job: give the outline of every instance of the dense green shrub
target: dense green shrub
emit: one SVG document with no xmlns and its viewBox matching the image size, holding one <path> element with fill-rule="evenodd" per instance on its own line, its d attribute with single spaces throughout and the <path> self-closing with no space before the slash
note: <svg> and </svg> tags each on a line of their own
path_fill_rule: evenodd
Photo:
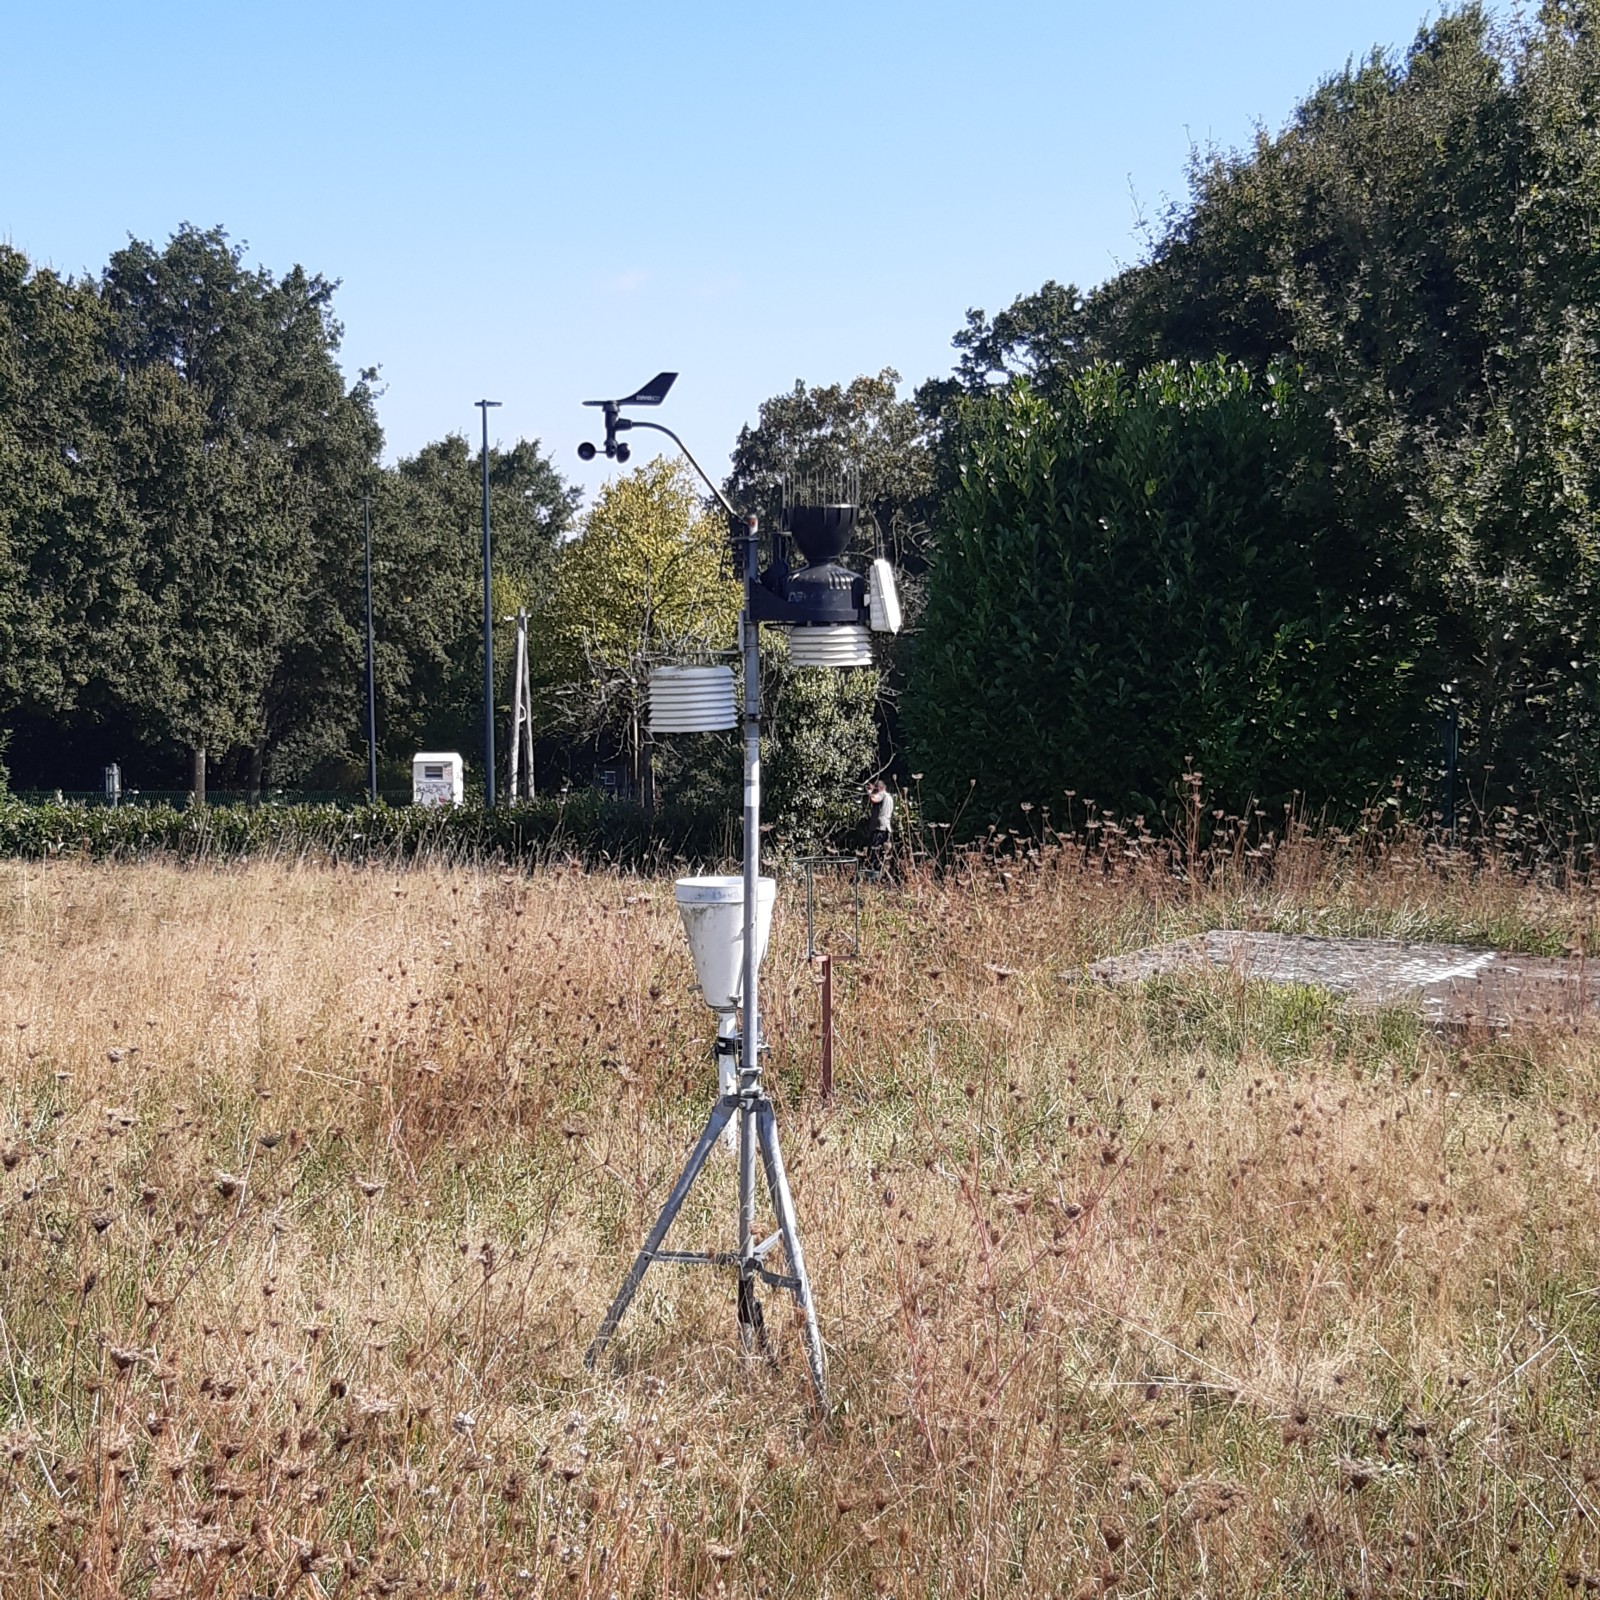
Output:
<svg viewBox="0 0 1600 1600">
<path fill-rule="evenodd" d="M 843 671 L 791 667 L 784 658 L 765 689 L 770 737 L 763 740 L 764 812 L 771 817 L 774 837 L 796 850 L 840 849 L 864 834 L 866 821 L 864 785 L 877 764 L 878 742 L 876 715 L 881 683 L 877 671 Z"/>
<path fill-rule="evenodd" d="M 1290 374 L 1257 379 L 1238 367 L 1161 365 L 1135 376 L 1101 365 L 1065 382 L 1047 402 L 1022 383 L 961 408 L 959 473 L 947 500 L 905 710 L 930 810 L 964 810 L 972 825 L 1007 814 L 1021 801 L 1055 804 L 1071 789 L 1124 813 L 1159 811 L 1191 761 L 1221 804 L 1279 801 L 1295 791 L 1357 805 L 1403 765 L 1420 715 L 1417 630 L 1388 598 L 1383 501 L 1342 450 L 1313 396 Z"/>
<path fill-rule="evenodd" d="M 180 809 L 166 804 L 109 807 L 68 802 L 36 804 L 0 797 L 0 856 L 122 858 L 164 853 L 184 859 L 229 859 L 255 855 L 306 856 L 351 860 L 403 860 L 423 856 L 466 859 L 528 860 L 551 856 L 633 865 L 675 859 L 717 862 L 738 850 L 737 832 L 726 812 L 663 806 L 651 818 L 640 808 L 586 792 L 569 797 L 541 799 L 487 812 L 477 807 L 277 805 Z"/>
<path fill-rule="evenodd" d="M 1431 620 L 1437 652 L 1420 675 L 1438 698 L 1416 750 L 1443 766 L 1445 722 L 1459 729 L 1458 807 L 1535 810 L 1592 838 L 1600 829 L 1600 539 L 1600 251 L 1595 248 L 1600 183 L 1600 3 L 1572 0 L 1509 8 L 1469 0 L 1441 8 L 1404 51 L 1372 51 L 1323 78 L 1276 133 L 1263 129 L 1244 148 L 1196 151 L 1186 200 L 1169 208 L 1143 259 L 1085 295 L 1051 281 L 991 319 L 975 311 L 955 341 L 963 356 L 954 381 L 930 387 L 930 399 L 985 390 L 998 377 L 1021 372 L 1052 396 L 1095 356 L 1138 368 L 1155 361 L 1228 358 L 1262 375 L 1276 362 L 1299 368 L 1346 444 L 1386 486 L 1394 507 L 1380 552 L 1404 567 L 1394 601 Z"/>
<path fill-rule="evenodd" d="M 864 840 L 867 820 L 863 786 L 879 762 L 877 717 L 882 683 L 878 670 L 840 671 L 794 667 L 777 630 L 768 628 L 762 645 L 762 806 L 764 847 L 797 853 L 847 849 Z M 742 733 L 732 732 L 665 737 L 654 744 L 657 797 L 696 810 L 732 809 L 742 785 Z"/>
</svg>

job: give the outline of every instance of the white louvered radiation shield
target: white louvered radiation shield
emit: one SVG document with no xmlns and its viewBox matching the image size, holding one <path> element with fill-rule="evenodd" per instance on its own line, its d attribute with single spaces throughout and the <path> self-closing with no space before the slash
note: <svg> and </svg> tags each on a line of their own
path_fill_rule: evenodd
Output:
<svg viewBox="0 0 1600 1600">
<path fill-rule="evenodd" d="M 872 666 L 873 660 L 868 629 L 858 624 L 793 626 L 788 631 L 790 661 L 794 666 L 845 669 Z"/>
<path fill-rule="evenodd" d="M 648 684 L 650 729 L 653 735 L 722 731 L 738 727 L 733 670 L 729 665 L 710 666 L 664 666 L 653 669 Z"/>
</svg>

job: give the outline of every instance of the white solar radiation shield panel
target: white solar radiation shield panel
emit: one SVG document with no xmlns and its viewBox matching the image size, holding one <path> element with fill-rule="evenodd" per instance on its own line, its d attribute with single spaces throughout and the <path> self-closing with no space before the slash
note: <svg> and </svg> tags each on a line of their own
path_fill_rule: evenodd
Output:
<svg viewBox="0 0 1600 1600">
<path fill-rule="evenodd" d="M 892 564 L 880 558 L 873 561 L 870 569 L 868 586 L 870 623 L 874 632 L 899 633 L 902 623 L 902 613 L 895 583 Z"/>
</svg>

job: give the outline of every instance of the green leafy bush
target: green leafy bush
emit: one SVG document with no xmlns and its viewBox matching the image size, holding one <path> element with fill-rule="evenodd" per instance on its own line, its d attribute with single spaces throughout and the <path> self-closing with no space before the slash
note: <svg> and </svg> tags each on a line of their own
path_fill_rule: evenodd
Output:
<svg viewBox="0 0 1600 1600">
<path fill-rule="evenodd" d="M 1067 381 L 1046 401 L 1022 383 L 960 407 L 958 473 L 946 503 L 905 712 L 931 812 L 963 810 L 969 826 L 1010 815 L 1018 802 L 1058 803 L 1067 789 L 1128 814 L 1160 811 L 1190 762 L 1222 805 L 1280 801 L 1296 791 L 1355 807 L 1403 766 L 1420 712 L 1416 637 L 1385 570 L 1385 505 L 1372 482 L 1344 452 L 1314 399 L 1291 373 L 1255 378 L 1237 366 L 1160 364 L 1135 376 L 1103 364 Z"/>
<path fill-rule="evenodd" d="M 37 858 L 64 855 L 104 859 L 167 853 L 183 859 L 228 859 L 259 855 L 306 856 L 347 860 L 404 860 L 421 856 L 512 861 L 567 855 L 590 861 L 641 864 L 674 859 L 719 860 L 736 851 L 739 842 L 729 816 L 716 810 L 664 807 L 648 818 L 642 808 L 586 792 L 566 798 L 541 799 L 488 813 L 479 808 L 301 805 L 183 809 L 164 804 L 110 807 L 69 802 L 34 804 L 0 796 L 0 855 Z"/>
<path fill-rule="evenodd" d="M 1441 7 L 1404 50 L 1365 53 L 1323 78 L 1275 133 L 1263 128 L 1241 148 L 1196 151 L 1187 199 L 1169 208 L 1144 257 L 1086 296 L 1050 281 L 991 319 L 976 311 L 955 341 L 963 356 L 954 381 L 928 387 L 933 402 L 1019 372 L 1053 395 L 1095 355 L 1138 368 L 1154 361 L 1228 358 L 1263 374 L 1276 362 L 1299 368 L 1346 443 L 1388 487 L 1384 542 L 1369 554 L 1391 568 L 1395 603 L 1429 619 L 1435 640 L 1428 667 L 1417 669 L 1437 697 L 1411 758 L 1441 772 L 1459 736 L 1456 806 L 1474 816 L 1532 810 L 1591 839 L 1600 834 L 1600 564 L 1600 258 L 1594 225 L 1600 194 L 1600 6 L 1589 0 L 1505 7 L 1471 1 Z"/>
<path fill-rule="evenodd" d="M 801 851 L 846 848 L 865 830 L 864 783 L 876 766 L 878 750 L 876 712 L 881 685 L 877 671 L 842 671 L 792 667 L 785 658 L 773 673 L 768 695 L 770 737 L 763 741 L 763 761 L 767 780 L 763 806 L 772 819 L 774 836 L 788 846 Z"/>
</svg>

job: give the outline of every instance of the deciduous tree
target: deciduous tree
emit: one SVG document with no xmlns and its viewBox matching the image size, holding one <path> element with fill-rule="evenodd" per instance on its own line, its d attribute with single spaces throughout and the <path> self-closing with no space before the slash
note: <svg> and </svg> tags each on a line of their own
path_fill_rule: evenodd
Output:
<svg viewBox="0 0 1600 1600">
<path fill-rule="evenodd" d="M 533 629 L 531 648 L 549 717 L 589 737 L 611 737 L 625 750 L 635 783 L 649 800 L 647 686 L 650 667 L 667 659 L 732 649 L 741 592 L 731 573 L 724 520 L 707 512 L 688 467 L 663 456 L 604 486 L 584 519 L 580 535 L 560 550 Z"/>
<path fill-rule="evenodd" d="M 347 389 L 335 359 L 341 332 L 330 311 L 335 284 L 296 267 L 281 279 L 247 264 L 222 231 L 184 227 L 161 249 L 136 240 L 113 256 L 101 283 L 118 368 L 147 398 L 127 419 L 123 484 L 143 531 L 138 579 L 144 604 L 109 665 L 114 688 L 147 731 L 195 751 L 196 786 L 203 787 L 206 753 L 250 752 L 254 780 L 275 744 L 291 737 L 303 751 L 336 748 L 346 740 L 355 705 L 356 629 L 330 579 L 357 558 L 360 531 L 353 503 L 372 479 L 380 439 L 367 373 Z"/>
<path fill-rule="evenodd" d="M 870 520 L 864 532 L 869 540 L 876 526 L 887 556 L 900 568 L 917 573 L 926 563 L 933 482 L 927 423 L 912 399 L 898 397 L 899 374 L 887 367 L 874 376 L 859 376 L 847 384 L 808 386 L 798 380 L 792 391 L 761 403 L 757 424 L 741 429 L 725 489 L 736 505 L 758 512 L 766 529 L 777 526 L 786 484 L 857 482 Z"/>
</svg>

